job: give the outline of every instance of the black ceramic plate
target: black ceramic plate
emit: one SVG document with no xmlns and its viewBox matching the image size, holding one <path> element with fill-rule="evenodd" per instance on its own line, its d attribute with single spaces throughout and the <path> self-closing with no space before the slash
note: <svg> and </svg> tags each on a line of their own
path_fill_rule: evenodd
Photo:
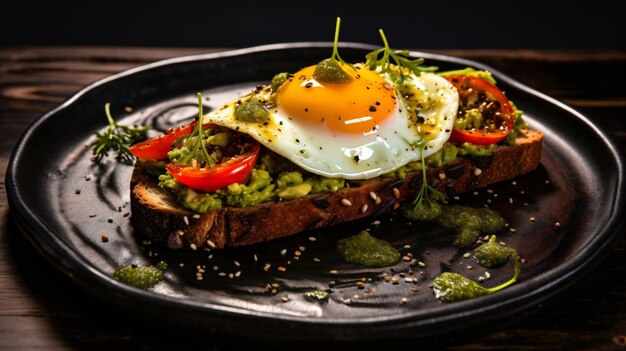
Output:
<svg viewBox="0 0 626 351">
<path fill-rule="evenodd" d="M 491 70 L 510 98 L 523 109 L 530 127 L 546 133 L 541 166 L 530 174 L 461 196 L 450 201 L 477 206 L 486 204 L 502 213 L 516 232 L 506 231 L 497 237 L 516 249 L 525 260 L 519 282 L 504 290 L 488 296 L 455 303 L 442 303 L 435 298 L 428 284 L 442 271 L 462 272 L 475 280 L 485 275 L 485 269 L 450 245 L 454 233 L 431 224 L 412 223 L 393 215 L 363 220 L 247 247 L 215 251 L 171 251 L 135 240 L 129 218 L 129 178 L 132 167 L 108 159 L 99 165 L 93 163 L 89 149 L 95 132 L 105 128 L 104 104 L 110 101 L 119 124 L 146 123 L 163 130 L 196 115 L 196 91 L 203 91 L 207 110 L 267 82 L 276 72 L 292 72 L 327 57 L 330 51 L 328 44 L 305 44 L 276 45 L 168 60 L 124 72 L 91 85 L 54 110 L 37 120 L 22 137 L 12 156 L 6 183 L 11 212 L 29 239 L 48 260 L 92 293 L 111 302 L 172 323 L 191 325 L 224 334 L 238 334 L 252 338 L 293 339 L 367 339 L 432 335 L 506 319 L 544 300 L 573 283 L 599 261 L 619 236 L 623 209 L 623 166 L 617 151 L 604 134 L 578 112 L 479 63 L 440 55 L 413 53 L 444 70 L 469 66 Z M 416 260 L 384 269 L 363 269 L 341 262 L 333 251 L 336 241 L 367 228 Z M 169 265 L 165 280 L 149 292 L 133 288 L 112 279 L 112 272 L 121 265 L 155 263 L 164 259 Z M 354 44 L 342 46 L 342 56 L 351 61 L 359 61 L 372 47 Z M 491 287 L 508 279 L 513 272 L 510 265 L 489 271 L 491 278 L 482 284 Z M 319 288 L 331 292 L 326 304 L 307 300 L 302 293 Z M 397 276 L 400 283 L 385 282 L 385 277 Z M 195 278 L 199 267 L 204 270 L 202 281 Z M 101 239 L 103 233 L 110 239 L 105 244 Z M 364 280 L 365 289 L 355 285 Z M 269 291 L 274 283 L 276 294 Z"/>
</svg>

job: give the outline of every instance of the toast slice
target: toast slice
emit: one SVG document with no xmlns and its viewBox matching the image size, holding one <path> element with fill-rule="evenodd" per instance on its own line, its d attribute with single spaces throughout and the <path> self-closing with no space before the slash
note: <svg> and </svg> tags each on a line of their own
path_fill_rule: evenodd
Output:
<svg viewBox="0 0 626 351">
<path fill-rule="evenodd" d="M 286 236 L 312 229 L 327 227 L 340 223 L 389 212 L 399 207 L 404 202 L 412 201 L 419 191 L 422 181 L 422 171 L 407 173 L 405 179 L 380 178 L 350 183 L 350 187 L 331 193 L 314 194 L 288 201 L 267 202 L 255 206 L 242 208 L 226 207 L 203 214 L 193 212 L 178 205 L 174 196 L 157 185 L 157 181 L 141 173 L 136 166 L 131 183 L 131 199 L 132 219 L 136 233 L 141 237 L 174 249 L 189 247 L 193 249 L 208 246 L 218 248 L 251 244 Z M 490 156 L 476 157 L 460 157 L 453 163 L 439 168 L 429 167 L 427 174 L 428 182 L 438 190 L 450 196 L 506 180 L 534 170 L 540 163 L 543 134 L 537 131 L 526 130 L 519 134 L 514 146 L 496 146 Z"/>
</svg>

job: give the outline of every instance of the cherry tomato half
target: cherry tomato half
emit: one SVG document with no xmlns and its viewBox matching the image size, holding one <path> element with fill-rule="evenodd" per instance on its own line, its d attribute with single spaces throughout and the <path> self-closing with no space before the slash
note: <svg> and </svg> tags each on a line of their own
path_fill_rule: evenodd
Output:
<svg viewBox="0 0 626 351">
<path fill-rule="evenodd" d="M 192 133 L 193 129 L 196 127 L 197 121 L 192 121 L 191 123 L 175 128 L 169 129 L 165 134 L 158 136 L 149 139 L 131 146 L 129 149 L 133 155 L 142 160 L 150 161 L 166 159 L 168 152 L 173 149 L 173 143 L 179 138 L 185 135 Z M 205 130 L 211 128 L 213 124 L 205 124 L 203 127 Z"/>
<path fill-rule="evenodd" d="M 454 128 L 450 137 L 450 141 L 457 143 L 467 142 L 478 145 L 489 145 L 494 144 L 500 141 L 504 138 L 512 131 L 514 124 L 514 110 L 508 99 L 501 90 L 494 85 L 479 77 L 467 75 L 450 75 L 445 77 L 449 81 L 456 87 L 460 97 L 458 116 L 464 116 L 466 110 L 477 108 L 481 111 L 483 118 L 483 125 L 481 128 L 461 129 Z"/>
<path fill-rule="evenodd" d="M 243 154 L 237 155 L 225 162 L 213 166 L 209 168 L 195 168 L 190 166 L 177 164 L 167 164 L 166 168 L 176 180 L 192 189 L 204 192 L 213 192 L 234 183 L 245 183 L 256 163 L 260 150 L 260 144 L 254 140 L 245 145 L 247 150 Z"/>
</svg>

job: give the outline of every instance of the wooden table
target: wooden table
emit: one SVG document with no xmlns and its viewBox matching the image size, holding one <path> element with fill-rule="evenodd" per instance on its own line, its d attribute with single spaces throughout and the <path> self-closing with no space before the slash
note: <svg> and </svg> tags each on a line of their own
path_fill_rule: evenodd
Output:
<svg viewBox="0 0 626 351">
<path fill-rule="evenodd" d="M 161 59 L 188 54 L 207 53 L 207 49 L 104 48 L 28 47 L 0 49 L 0 257 L 0 349 L 143 349 L 175 348 L 191 344 L 200 349 L 224 349 L 230 344 L 230 340 L 219 340 L 183 330 L 167 329 L 145 324 L 141 318 L 101 303 L 58 272 L 42 258 L 24 237 L 11 218 L 4 187 L 5 172 L 11 151 L 19 136 L 33 120 L 62 102 L 85 85 L 126 69 Z M 452 349 L 521 349 L 538 348 L 561 349 L 626 350 L 626 237 L 624 237 L 602 264 L 580 282 L 539 308 L 537 312 L 508 326 L 429 342 Z M 473 51 L 450 51 L 440 53 L 464 57 L 483 62 L 538 90 L 563 101 L 587 115 L 610 135 L 622 151 L 626 154 L 626 52 L 544 52 L 524 50 L 506 51 L 481 50 Z M 403 347 L 416 347 L 421 343 L 412 343 Z"/>
</svg>

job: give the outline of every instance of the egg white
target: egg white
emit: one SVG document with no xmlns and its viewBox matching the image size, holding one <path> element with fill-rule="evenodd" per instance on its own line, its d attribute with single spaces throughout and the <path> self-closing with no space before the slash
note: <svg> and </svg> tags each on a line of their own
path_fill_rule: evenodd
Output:
<svg viewBox="0 0 626 351">
<path fill-rule="evenodd" d="M 399 97 L 397 108 L 376 129 L 366 133 L 358 134 L 342 133 L 326 129 L 323 124 L 313 124 L 307 121 L 301 121 L 287 116 L 278 105 L 269 109 L 271 116 L 269 121 L 264 123 L 238 121 L 234 115 L 237 104 L 245 101 L 258 93 L 262 99 L 269 100 L 270 89 L 266 88 L 260 92 L 252 93 L 217 109 L 204 116 L 203 123 L 214 123 L 249 135 L 274 152 L 281 155 L 302 168 L 312 173 L 331 178 L 358 179 L 369 179 L 395 170 L 410 162 L 421 159 L 421 144 L 424 144 L 424 157 L 432 155 L 441 149 L 450 136 L 458 106 L 458 95 L 456 89 L 445 79 L 432 73 L 422 73 L 419 77 L 414 75 L 405 78 L 405 84 L 411 84 L 414 97 L 419 99 L 421 107 L 417 114 L 424 119 L 422 124 L 409 117 L 406 104 Z"/>
</svg>

